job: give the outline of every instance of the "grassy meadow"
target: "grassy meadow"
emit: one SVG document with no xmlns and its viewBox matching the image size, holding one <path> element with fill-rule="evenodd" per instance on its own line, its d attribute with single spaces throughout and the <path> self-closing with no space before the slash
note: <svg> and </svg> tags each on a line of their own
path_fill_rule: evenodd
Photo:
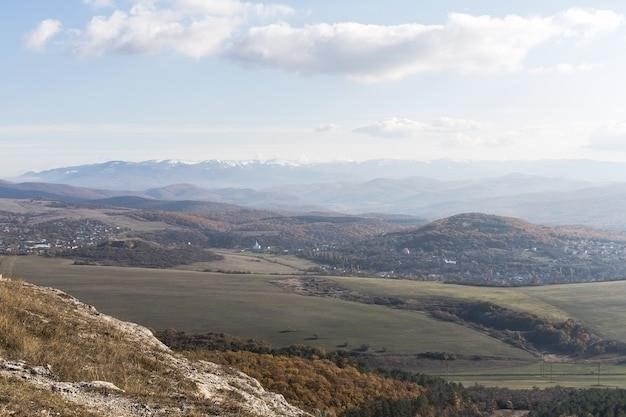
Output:
<svg viewBox="0 0 626 417">
<path fill-rule="evenodd" d="M 572 318 L 606 338 L 626 342 L 626 281 L 579 284 L 556 285 L 535 287 L 501 288 L 454 285 L 431 282 L 422 282 L 403 280 L 384 280 L 373 278 L 342 278 L 330 278 L 344 287 L 368 294 L 390 296 L 416 300 L 440 297 L 475 301 L 474 300 L 486 301 L 519 311 L 523 311 L 551 319 L 561 320 Z"/>
<path fill-rule="evenodd" d="M 74 266 L 71 261 L 38 257 L 17 257 L 3 260 L 0 268 L 11 266 L 13 276 L 41 285 L 59 288 L 98 308 L 102 312 L 157 329 L 171 328 L 193 332 L 222 332 L 241 337 L 264 340 L 278 346 L 294 344 L 309 344 L 333 350 L 347 342 L 350 349 L 368 345 L 371 352 L 386 350 L 385 353 L 410 355 L 427 351 L 447 351 L 468 355 L 478 352 L 509 358 L 531 359 L 527 353 L 481 333 L 456 324 L 437 321 L 420 312 L 403 311 L 327 298 L 301 296 L 280 288 L 273 283 L 280 276 L 255 274 L 221 274 L 191 271 L 112 267 Z"/>
<path fill-rule="evenodd" d="M 59 288 L 97 307 L 100 311 L 156 329 L 172 328 L 192 332 L 222 332 L 240 337 L 264 340 L 276 346 L 307 344 L 334 350 L 347 343 L 347 349 L 355 349 L 365 345 L 379 364 L 439 375 L 464 383 L 523 388 L 554 386 L 594 386 L 597 382 L 597 363 L 555 363 L 542 369 L 541 359 L 477 331 L 452 323 L 435 320 L 420 312 L 400 310 L 328 298 L 301 296 L 275 285 L 275 281 L 289 278 L 289 270 L 295 274 L 305 266 L 274 260 L 246 261 L 244 265 L 260 265 L 264 268 L 287 268 L 264 273 L 228 274 L 204 272 L 196 265 L 195 270 L 76 266 L 67 260 L 38 257 L 0 258 L 0 272 L 41 285 Z M 506 307 L 556 319 L 572 317 L 606 337 L 626 342 L 626 282 L 601 283 L 517 288 L 489 288 L 370 278 L 332 277 L 339 284 L 366 294 L 394 296 L 415 300 L 442 297 L 489 301 Z M 600 385 L 626 387 L 626 364 L 601 363 Z M 416 360 L 416 352 L 453 352 L 459 355 L 480 355 L 494 359 L 450 361 L 446 362 Z M 241 267 L 235 253 L 224 259 L 234 267 Z"/>
</svg>

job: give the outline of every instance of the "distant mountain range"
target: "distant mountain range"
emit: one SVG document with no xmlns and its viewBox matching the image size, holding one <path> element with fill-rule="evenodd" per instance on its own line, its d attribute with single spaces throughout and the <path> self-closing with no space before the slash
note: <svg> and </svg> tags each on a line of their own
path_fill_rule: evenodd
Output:
<svg viewBox="0 0 626 417">
<path fill-rule="evenodd" d="M 304 184 L 347 182 L 364 182 L 382 178 L 395 179 L 418 177 L 430 178 L 442 181 L 452 181 L 496 177 L 514 173 L 555 178 L 566 178 L 587 181 L 626 181 L 626 164 L 585 160 L 492 161 L 470 161 L 462 162 L 446 160 L 428 161 L 375 160 L 360 162 L 336 162 L 299 164 L 277 161 L 257 161 L 239 162 L 214 160 L 195 163 L 166 160 L 138 162 L 113 161 L 104 163 L 60 168 L 38 172 L 29 172 L 18 178 L 15 182 L 41 182 L 65 184 L 92 188 L 141 190 L 164 187 L 173 184 L 190 184 L 206 188 L 251 188 L 255 189 Z"/>
<path fill-rule="evenodd" d="M 461 181 L 442 181 L 423 178 L 379 179 L 360 183 L 306 184 L 257 190 L 246 188 L 206 188 L 185 184 L 172 185 L 143 191 L 107 190 L 46 183 L 0 183 L 0 198 L 57 200 L 70 203 L 91 202 L 97 204 L 123 203 L 134 208 L 170 210 L 184 207 L 186 211 L 200 210 L 204 212 L 213 206 L 206 203 L 220 203 L 282 212 L 301 213 L 314 211 L 355 214 L 371 213 L 401 215 L 429 219 L 433 219 L 465 212 L 482 212 L 524 218 L 540 224 L 578 224 L 603 228 L 626 229 L 626 219 L 622 214 L 626 209 L 626 183 L 600 185 L 581 181 L 519 175 L 508 175 L 495 178 Z"/>
<path fill-rule="evenodd" d="M 538 224 L 577 224 L 595 227 L 626 230 L 626 172 L 626 164 L 590 161 L 456 162 L 448 161 L 424 162 L 379 160 L 363 162 L 342 162 L 300 165 L 281 162 L 236 162 L 210 161 L 194 164 L 173 161 L 117 162 L 56 169 L 22 176 L 17 183 L 0 182 L 0 198 L 32 198 L 73 202 L 93 201 L 121 197 L 135 197 L 156 202 L 140 203 L 145 206 L 160 206 L 156 201 L 186 202 L 185 207 L 205 207 L 191 202 L 213 202 L 290 213 L 325 212 L 356 214 L 369 213 L 407 215 L 411 218 L 434 219 L 465 212 L 479 212 L 523 218 Z"/>
</svg>

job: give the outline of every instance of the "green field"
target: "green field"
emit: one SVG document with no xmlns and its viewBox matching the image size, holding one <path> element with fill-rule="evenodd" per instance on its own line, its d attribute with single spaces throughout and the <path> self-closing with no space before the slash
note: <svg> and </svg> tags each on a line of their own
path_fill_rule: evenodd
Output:
<svg viewBox="0 0 626 417">
<path fill-rule="evenodd" d="M 484 352 L 508 358 L 531 359 L 528 354 L 483 334 L 456 324 L 437 321 L 419 312 L 403 311 L 339 300 L 295 295 L 271 283 L 279 276 L 222 274 L 188 271 L 108 267 L 74 266 L 70 261 L 37 257 L 18 257 L 4 260 L 0 270 L 11 268 L 11 275 L 41 285 L 59 288 L 96 307 L 103 312 L 157 329 L 172 328 L 196 332 L 224 332 L 235 336 L 258 338 L 279 346 L 300 343 L 315 345 L 334 350 L 336 346 L 348 342 L 348 347 L 358 347 L 364 344 L 371 345 L 371 351 L 386 349 L 388 354 L 411 354 L 427 351 L 453 351 L 463 355 Z"/>
<path fill-rule="evenodd" d="M 511 388 L 527 389 L 535 387 L 544 388 L 558 385 L 563 386 L 584 388 L 597 386 L 604 387 L 617 387 L 622 388 L 626 387 L 626 365 L 608 365 L 604 364 L 600 366 L 600 378 L 598 379 L 598 367 L 594 364 L 575 364 L 567 363 L 545 364 L 536 363 L 522 366 L 500 369 L 496 371 L 481 370 L 480 372 L 438 373 L 442 376 L 468 385 L 477 384 L 488 386 L 504 386 Z"/>
<path fill-rule="evenodd" d="M 510 288 L 455 285 L 433 282 L 371 278 L 333 277 L 327 278 L 336 282 L 344 287 L 367 294 L 399 297 L 405 299 L 425 300 L 435 297 L 440 297 L 472 301 L 484 301 L 494 303 L 512 309 L 529 312 L 534 314 L 557 319 L 565 319 L 569 316 L 563 309 L 552 304 L 547 300 L 539 299 L 532 294 L 527 293 L 528 288 Z M 540 287 L 542 290 L 549 287 Z"/>
<path fill-rule="evenodd" d="M 597 383 L 597 363 L 555 363 L 541 372 L 541 359 L 470 328 L 433 319 L 423 313 L 327 298 L 298 295 L 273 283 L 289 276 L 256 274 L 222 274 L 196 271 L 84 266 L 73 266 L 71 261 L 38 257 L 0 258 L 0 272 L 38 284 L 62 289 L 106 313 L 157 329 L 172 328 L 194 332 L 222 332 L 241 337 L 265 340 L 276 346 L 295 344 L 309 344 L 333 350 L 347 341 L 349 350 L 365 344 L 379 363 L 415 371 L 442 375 L 461 382 L 514 387 L 542 387 L 554 385 L 592 386 Z M 433 297 L 443 297 L 490 301 L 507 307 L 559 319 L 572 317 L 606 337 L 626 341 L 626 282 L 621 282 L 526 288 L 485 288 L 396 280 L 332 277 L 341 285 L 367 294 L 390 295 L 417 300 Z M 626 365 L 602 363 L 600 385 L 626 387 Z M 427 351 L 451 352 L 461 355 L 489 356 L 493 359 L 442 362 L 417 360 L 414 354 Z M 266 267 L 272 262 L 264 260 L 262 264 Z"/>
<path fill-rule="evenodd" d="M 613 282 L 551 286 L 539 288 L 526 288 L 522 290 L 529 296 L 550 304 L 559 309 L 569 316 L 581 322 L 605 337 L 626 342 L 626 280 Z"/>
<path fill-rule="evenodd" d="M 598 283 L 558 285 L 535 287 L 503 288 L 464 286 L 438 283 L 401 280 L 384 280 L 373 278 L 345 278 L 330 278 L 342 286 L 368 294 L 377 295 L 393 296 L 418 300 L 436 297 L 443 297 L 456 299 L 488 301 L 515 310 L 524 311 L 547 318 L 560 320 L 572 318 L 606 338 L 626 342 L 626 281 L 621 281 Z"/>
</svg>

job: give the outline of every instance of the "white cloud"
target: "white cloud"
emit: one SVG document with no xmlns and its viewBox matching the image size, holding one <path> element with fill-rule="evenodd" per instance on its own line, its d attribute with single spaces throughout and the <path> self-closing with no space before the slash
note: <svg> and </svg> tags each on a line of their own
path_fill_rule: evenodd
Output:
<svg viewBox="0 0 626 417">
<path fill-rule="evenodd" d="M 396 138 L 403 138 L 418 137 L 427 134 L 437 133 L 450 134 L 460 134 L 479 130 L 485 126 L 478 122 L 472 120 L 443 117 L 427 123 L 419 121 L 415 121 L 407 118 L 392 117 L 377 122 L 373 124 L 355 129 L 354 132 L 366 134 L 377 137 Z"/>
<path fill-rule="evenodd" d="M 616 30 L 623 22 L 624 16 L 609 10 L 586 9 L 578 8 L 569 9 L 557 16 L 557 22 L 564 28 L 569 28 L 570 34 L 576 36 L 581 35 L 585 38 L 591 38 L 600 34 Z"/>
<path fill-rule="evenodd" d="M 336 124 L 332 123 L 328 123 L 326 124 L 322 124 L 317 126 L 315 129 L 316 132 L 321 133 L 328 132 L 334 130 L 338 127 Z"/>
<path fill-rule="evenodd" d="M 406 118 L 391 117 L 372 124 L 354 129 L 353 132 L 379 138 L 400 139 L 419 139 L 424 143 L 430 142 L 443 145 L 478 146 L 499 146 L 511 143 L 519 135 L 509 129 L 499 128 L 473 120 L 447 117 L 442 117 L 428 122 L 418 121 Z"/>
<path fill-rule="evenodd" d="M 283 21 L 295 12 L 291 7 L 279 4 L 254 3 L 237 0 L 131 0 L 129 9 L 116 9 L 106 16 L 94 16 L 83 28 L 70 31 L 75 36 L 67 38 L 74 50 L 83 55 L 162 53 L 176 53 L 195 58 L 217 55 L 248 63 L 257 64 L 299 73 L 314 74 L 318 73 L 338 75 L 365 82 L 372 82 L 399 79 L 415 73 L 434 71 L 449 71 L 465 73 L 492 73 L 517 71 L 525 68 L 526 57 L 535 49 L 551 42 L 569 39 L 589 41 L 598 35 L 616 30 L 623 23 L 623 16 L 610 10 L 572 8 L 551 16 L 529 16 L 509 15 L 498 17 L 451 13 L 444 24 L 430 24 L 372 25 L 353 22 L 312 24 L 296 27 Z M 557 72 L 573 72 L 582 69 L 570 64 L 561 64 Z M 534 72 L 550 71 L 538 65 Z M 46 40 L 31 44 L 45 46 Z M 104 0 L 86 0 L 94 3 Z"/>
<path fill-rule="evenodd" d="M 82 29 L 72 29 L 73 36 L 66 38 L 73 50 L 82 55 L 102 55 L 119 53 L 128 54 L 164 53 L 174 52 L 186 56 L 197 58 L 214 55 L 221 51 L 227 40 L 245 23 L 256 22 L 287 16 L 294 12 L 290 7 L 278 4 L 249 3 L 237 0 L 132 0 L 128 9 L 115 9 L 108 15 L 93 16 Z M 103 6 L 113 3 L 101 0 L 87 0 L 90 4 Z"/>
<path fill-rule="evenodd" d="M 36 50 L 42 49 L 46 44 L 60 32 L 62 28 L 62 24 L 59 20 L 48 19 L 39 23 L 39 25 L 25 37 L 25 44 L 28 48 Z"/>
<path fill-rule="evenodd" d="M 405 118 L 392 117 L 384 120 L 379 121 L 374 124 L 354 129 L 354 132 L 366 134 L 372 136 L 387 138 L 405 138 L 418 136 L 426 130 L 428 126 L 427 124 Z"/>
<path fill-rule="evenodd" d="M 182 22 L 179 12 L 168 10 L 161 10 L 137 4 L 129 13 L 117 10 L 108 17 L 97 16 L 92 19 L 81 33 L 75 45 L 76 52 L 86 55 L 101 55 L 111 53 L 125 53 L 130 54 L 172 51 L 191 57 L 198 58 L 212 54 L 218 51 L 223 43 L 231 34 L 238 24 L 237 17 L 226 17 L 204 16 L 199 20 L 188 22 Z"/>
<path fill-rule="evenodd" d="M 202 13 L 220 16 L 245 15 L 266 18 L 284 17 L 293 14 L 294 10 L 288 6 L 280 4 L 269 4 L 242 2 L 237 0 L 176 0 L 174 2 L 178 9 L 189 12 Z"/>
<path fill-rule="evenodd" d="M 486 73 L 515 71 L 521 69 L 528 54 L 535 48 L 550 41 L 574 37 L 588 39 L 603 32 L 614 30 L 621 24 L 624 17 L 612 11 L 577 9 L 571 9 L 562 13 L 546 17 L 526 17 L 510 15 L 504 17 L 476 16 L 452 12 L 444 25 L 405 24 L 388 26 L 354 23 L 318 24 L 294 27 L 286 23 L 280 23 L 250 28 L 244 36 L 236 41 L 231 53 L 235 57 L 245 61 L 261 64 L 301 73 L 322 73 L 343 75 L 362 81 L 377 81 L 403 78 L 410 74 L 427 71 L 454 71 L 468 73 Z"/>
<path fill-rule="evenodd" d="M 83 0 L 83 3 L 90 6 L 98 8 L 113 7 L 114 7 L 115 4 L 113 0 Z"/>
</svg>

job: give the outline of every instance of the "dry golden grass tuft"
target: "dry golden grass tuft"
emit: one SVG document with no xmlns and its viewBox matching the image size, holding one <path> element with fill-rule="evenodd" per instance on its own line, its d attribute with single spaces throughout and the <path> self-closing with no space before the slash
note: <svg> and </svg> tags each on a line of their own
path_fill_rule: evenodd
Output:
<svg viewBox="0 0 626 417">
<path fill-rule="evenodd" d="M 25 415 L 60 416 L 95 416 L 99 414 L 75 413 L 65 410 L 66 401 L 74 402 L 106 415 L 144 417 L 155 415 L 152 410 L 159 410 L 158 415 L 185 417 L 210 416 L 226 416 L 249 417 L 257 416 L 298 417 L 306 414 L 287 403 L 278 395 L 264 391 L 257 383 L 246 376 L 207 362 L 193 364 L 179 354 L 175 354 L 162 344 L 145 328 L 104 315 L 61 292 L 16 281 L 0 279 L 0 360 L 0 407 L 0 417 L 10 414 L 21 407 L 21 402 L 32 403 L 35 411 L 42 405 L 58 406 L 58 410 L 51 408 Z M 81 384 L 90 380 L 115 384 L 114 396 L 96 387 L 109 385 Z M 44 389 L 39 402 L 28 399 L 39 395 L 37 389 Z M 52 370 L 40 375 L 35 367 Z M 25 381 L 10 380 L 22 376 Z"/>
<path fill-rule="evenodd" d="M 62 380 L 69 382 L 99 380 L 111 382 L 132 395 L 156 399 L 184 394 L 188 395 L 196 390 L 195 385 L 174 369 L 164 359 L 166 352 L 153 346 L 138 347 L 138 343 L 127 338 L 113 323 L 102 320 L 94 320 L 90 314 L 96 314 L 71 302 L 66 295 L 52 293 L 27 284 L 5 280 L 0 282 L 0 356 L 13 360 L 21 360 L 34 365 L 51 365 L 53 372 Z"/>
</svg>

